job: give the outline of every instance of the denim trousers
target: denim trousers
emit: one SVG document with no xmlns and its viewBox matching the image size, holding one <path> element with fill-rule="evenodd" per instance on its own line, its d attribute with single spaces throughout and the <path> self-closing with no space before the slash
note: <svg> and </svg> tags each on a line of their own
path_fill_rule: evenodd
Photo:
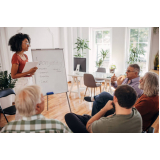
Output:
<svg viewBox="0 0 160 160">
<path fill-rule="evenodd" d="M 107 92 L 101 92 L 103 93 L 98 94 L 100 95 L 94 96 L 95 101 L 93 103 L 92 114 L 91 115 L 93 116 L 101 110 L 106 104 L 109 100 L 113 100 L 113 96 Z M 105 117 L 114 113 L 114 109 L 111 110 L 107 112 L 106 111 Z"/>
</svg>

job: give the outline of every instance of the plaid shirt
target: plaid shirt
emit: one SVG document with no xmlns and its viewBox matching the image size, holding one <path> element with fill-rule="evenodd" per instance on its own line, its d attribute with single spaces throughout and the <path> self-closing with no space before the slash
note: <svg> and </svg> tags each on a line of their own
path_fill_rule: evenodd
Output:
<svg viewBox="0 0 160 160">
<path fill-rule="evenodd" d="M 7 125 L 2 128 L 1 133 L 71 133 L 71 130 L 67 127 L 61 122 L 57 120 L 49 119 L 45 118 L 43 115 L 39 114 L 40 115 L 34 115 L 30 117 L 24 117 L 20 120 L 16 121 L 12 121 L 7 124 Z"/>
</svg>

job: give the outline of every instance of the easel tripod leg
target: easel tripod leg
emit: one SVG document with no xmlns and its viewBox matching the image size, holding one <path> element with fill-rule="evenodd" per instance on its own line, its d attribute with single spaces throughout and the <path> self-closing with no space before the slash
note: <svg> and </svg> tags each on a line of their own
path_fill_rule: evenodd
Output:
<svg viewBox="0 0 160 160">
<path fill-rule="evenodd" d="M 66 94 L 69 106 L 70 112 L 72 113 L 70 105 L 68 95 L 66 91 Z"/>
</svg>

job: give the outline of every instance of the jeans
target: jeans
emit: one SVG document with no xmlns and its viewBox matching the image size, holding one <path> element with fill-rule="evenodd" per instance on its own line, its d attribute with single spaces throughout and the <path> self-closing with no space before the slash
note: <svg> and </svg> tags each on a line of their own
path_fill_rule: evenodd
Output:
<svg viewBox="0 0 160 160">
<path fill-rule="evenodd" d="M 82 115 L 84 116 L 73 114 L 75 113 L 69 113 L 65 115 L 65 120 L 68 126 L 71 130 L 73 133 L 89 133 L 86 129 L 86 125 L 88 121 L 91 117 L 92 116 L 86 115 Z"/>
<path fill-rule="evenodd" d="M 101 110 L 106 104 L 109 100 L 113 100 L 113 96 L 107 92 L 101 92 L 103 93 L 98 94 L 100 95 L 94 96 L 95 101 L 93 103 L 92 114 L 91 115 L 93 116 Z M 111 111 L 106 112 L 105 117 L 114 113 L 114 109 L 109 110 Z"/>
</svg>

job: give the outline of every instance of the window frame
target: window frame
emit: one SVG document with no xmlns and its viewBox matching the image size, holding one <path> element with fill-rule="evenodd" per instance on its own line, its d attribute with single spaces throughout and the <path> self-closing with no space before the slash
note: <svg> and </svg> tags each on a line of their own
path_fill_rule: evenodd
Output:
<svg viewBox="0 0 160 160">
<path fill-rule="evenodd" d="M 110 33 L 110 56 L 109 61 L 105 59 L 104 62 L 108 62 L 110 64 L 112 61 L 112 27 L 92 27 L 94 28 L 90 28 L 92 29 L 91 34 L 92 47 L 93 53 L 92 52 L 93 56 L 93 58 L 94 64 L 98 59 L 98 54 L 95 47 L 96 45 L 95 37 L 96 35 L 95 36 L 96 31 L 106 31 L 107 30 L 108 31 L 109 29 Z M 96 70 L 96 67 L 95 67 L 94 66 L 94 70 Z M 96 63 L 95 65 L 96 66 Z"/>
<path fill-rule="evenodd" d="M 150 49 L 151 35 L 151 27 L 127 27 L 126 30 L 126 36 L 127 34 L 126 39 L 126 48 L 125 63 L 125 69 L 127 69 L 128 65 L 127 61 L 128 61 L 129 56 L 130 42 L 131 44 L 130 39 L 130 29 L 134 29 L 147 28 L 149 29 L 148 37 L 148 41 L 147 44 L 148 42 L 148 47 L 146 59 L 146 72 L 148 72 L 149 68 L 149 61 Z M 146 43 L 145 41 L 144 43 Z"/>
</svg>

